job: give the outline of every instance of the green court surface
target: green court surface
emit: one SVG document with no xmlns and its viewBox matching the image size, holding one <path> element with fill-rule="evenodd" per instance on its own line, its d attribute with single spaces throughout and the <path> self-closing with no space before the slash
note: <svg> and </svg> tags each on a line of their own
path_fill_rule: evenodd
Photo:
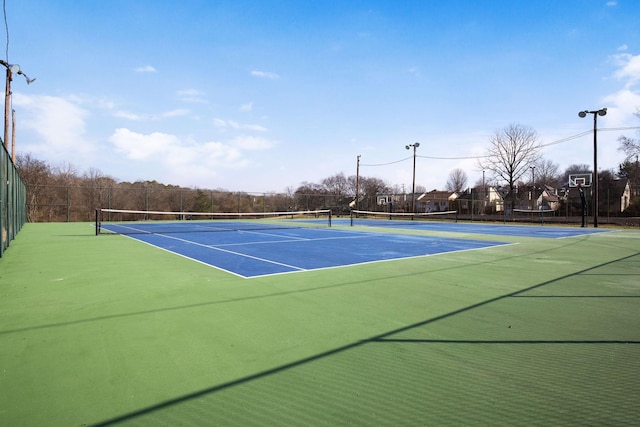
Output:
<svg viewBox="0 0 640 427">
<path fill-rule="evenodd" d="M 479 250 L 248 279 L 238 277 L 122 236 L 95 236 L 89 223 L 26 224 L 0 261 L 0 426 L 90 426 L 94 425 L 177 426 L 483 425 L 629 425 L 640 421 L 640 233 L 637 229 L 560 239 L 499 236 L 499 240 L 516 244 Z M 417 230 L 420 234 L 495 241 L 497 236 Z"/>
</svg>

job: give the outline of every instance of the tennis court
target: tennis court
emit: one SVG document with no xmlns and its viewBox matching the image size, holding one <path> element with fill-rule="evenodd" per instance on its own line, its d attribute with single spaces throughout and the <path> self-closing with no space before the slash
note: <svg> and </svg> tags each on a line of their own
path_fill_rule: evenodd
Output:
<svg viewBox="0 0 640 427">
<path fill-rule="evenodd" d="M 508 243 L 476 240 L 355 231 L 331 228 L 323 229 L 295 229 L 255 230 L 236 230 L 225 232 L 182 233 L 178 232 L 167 234 L 151 232 L 132 234 L 131 237 L 159 248 L 245 278 L 269 275 L 348 266 L 359 264 L 433 255 L 450 252 L 488 248 Z M 229 230 L 236 224 L 228 224 Z"/>
<path fill-rule="evenodd" d="M 612 231 L 607 229 L 571 227 L 523 225 L 486 223 L 482 222 L 458 222 L 455 216 L 443 216 L 443 220 L 439 214 L 431 215 L 415 215 L 415 219 L 411 214 L 398 215 L 376 212 L 360 212 L 360 217 L 356 212 L 348 222 L 353 225 L 371 227 L 377 227 L 440 231 L 448 232 L 481 234 L 501 236 L 514 236 L 544 238 L 566 238 Z M 343 224 L 347 224 L 347 220 L 342 220 Z"/>
<path fill-rule="evenodd" d="M 229 214 L 222 214 L 221 218 L 210 218 L 211 214 L 200 214 L 206 218 L 195 220 L 184 220 L 196 214 L 166 213 L 155 212 L 163 220 L 127 221 L 110 221 L 96 224 L 97 234 L 106 233 L 125 234 L 135 239 L 187 258 L 245 278 L 329 268 L 470 250 L 488 248 L 509 243 L 486 240 L 461 239 L 449 237 L 365 231 L 352 225 L 392 229 L 423 230 L 505 236 L 564 238 L 606 232 L 611 230 L 583 228 L 528 226 L 428 221 L 408 219 L 404 216 L 395 217 L 375 212 L 372 218 L 361 219 L 353 216 L 349 219 L 331 220 L 329 211 L 307 211 L 309 212 L 253 214 L 251 218 L 240 216 L 232 219 Z M 145 211 L 125 211 L 106 209 L 110 213 L 148 215 Z M 351 225 L 348 229 L 331 227 L 332 220 L 335 225 Z M 166 217 L 176 217 L 172 221 Z"/>
<path fill-rule="evenodd" d="M 173 232 L 94 236 L 94 223 L 26 224 L 0 262 L 0 425 L 19 426 L 235 425 L 240 426 L 289 425 L 631 425 L 640 419 L 637 397 L 640 393 L 640 230 L 624 229 L 559 238 L 403 228 L 352 227 L 338 219 L 330 226 L 195 233 Z M 167 240 L 180 247 L 182 239 L 214 247 L 212 251 L 243 249 L 240 264 L 254 256 L 272 256 L 271 252 L 289 252 L 284 259 L 302 270 L 294 274 L 261 273 L 248 280 L 242 275 L 182 256 L 138 238 Z M 312 258 L 326 255 L 307 252 L 312 245 L 336 252 L 340 268 L 317 266 Z M 403 257 L 369 261 L 370 254 L 388 245 Z M 424 256 L 434 246 L 439 256 Z"/>
</svg>

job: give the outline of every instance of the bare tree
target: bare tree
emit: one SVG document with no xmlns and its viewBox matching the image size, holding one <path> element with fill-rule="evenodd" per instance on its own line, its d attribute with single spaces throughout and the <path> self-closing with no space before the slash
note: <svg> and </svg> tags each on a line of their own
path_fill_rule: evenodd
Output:
<svg viewBox="0 0 640 427">
<path fill-rule="evenodd" d="M 116 183 L 114 179 L 105 175 L 98 169 L 91 168 L 82 175 L 84 203 L 85 203 L 84 210 L 89 217 L 84 219 L 90 220 L 93 212 L 97 209 L 106 207 L 110 207 L 110 198 L 112 190 Z"/>
<path fill-rule="evenodd" d="M 467 174 L 461 168 L 457 168 L 452 170 L 448 178 L 446 185 L 446 190 L 452 192 L 460 192 L 466 187 L 468 179 Z"/>
<path fill-rule="evenodd" d="M 561 182 L 565 182 L 565 178 L 559 174 L 559 165 L 548 159 L 540 159 L 535 165 L 534 173 L 532 173 L 532 179 L 535 179 L 534 185 L 541 187 L 545 185 L 552 187 L 558 187 Z"/>
<path fill-rule="evenodd" d="M 592 173 L 592 167 L 586 164 L 573 164 L 571 165 L 565 169 L 565 176 L 567 176 L 573 174 L 581 174 Z"/>
<path fill-rule="evenodd" d="M 539 161 L 540 157 L 541 146 L 538 141 L 538 135 L 532 128 L 518 124 L 511 124 L 503 129 L 496 131 L 490 140 L 491 145 L 483 159 L 478 162 L 481 169 L 489 171 L 502 180 L 507 182 L 512 198 L 514 195 L 514 190 L 516 182 L 533 166 Z"/>
<path fill-rule="evenodd" d="M 345 173 L 340 172 L 332 176 L 323 179 L 321 184 L 325 188 L 327 192 L 335 194 L 343 194 L 349 191 L 349 184 L 347 179 L 344 174 Z"/>
<path fill-rule="evenodd" d="M 625 160 L 628 161 L 634 160 L 638 161 L 638 157 L 640 156 L 640 140 L 631 138 L 624 136 L 619 136 L 618 140 L 620 144 L 618 150 L 624 152 L 626 156 Z M 635 113 L 636 117 L 640 118 L 640 108 Z"/>
<path fill-rule="evenodd" d="M 40 211 L 40 207 L 44 202 L 48 196 L 48 192 L 45 186 L 49 184 L 53 181 L 53 174 L 50 166 L 45 162 L 37 159 L 29 153 L 25 154 L 18 154 L 16 161 L 16 165 L 21 177 L 27 186 L 26 205 L 27 203 L 27 221 L 34 222 L 41 219 L 38 214 Z"/>
<path fill-rule="evenodd" d="M 340 206 L 343 197 L 348 196 L 352 188 L 347 177 L 341 172 L 323 179 L 321 184 L 324 188 L 326 195 L 327 193 L 326 204 L 328 206 Z"/>
<path fill-rule="evenodd" d="M 391 193 L 393 191 L 390 186 L 381 179 L 373 177 L 373 178 L 362 177 L 360 178 L 362 194 L 361 195 L 362 202 L 360 205 L 369 210 L 375 210 L 376 204 L 376 196 L 379 194 Z"/>
</svg>

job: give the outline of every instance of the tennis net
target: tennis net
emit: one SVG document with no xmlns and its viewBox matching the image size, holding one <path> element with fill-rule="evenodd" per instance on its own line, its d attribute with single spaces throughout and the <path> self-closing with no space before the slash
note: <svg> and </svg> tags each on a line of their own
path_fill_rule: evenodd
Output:
<svg viewBox="0 0 640 427">
<path fill-rule="evenodd" d="M 544 225 L 545 218 L 550 219 L 555 216 L 556 212 L 550 209 L 513 209 L 513 221 L 526 221 L 535 222 L 539 221 Z"/>
<path fill-rule="evenodd" d="M 103 234 L 153 234 L 203 232 L 213 232 L 294 228 L 331 227 L 331 210 L 322 210 L 287 212 L 230 213 L 176 212 L 127 210 L 117 209 L 97 209 L 95 220 L 96 235 Z"/>
<path fill-rule="evenodd" d="M 457 211 L 450 211 L 423 213 L 395 213 L 367 211 L 353 210 L 351 213 L 351 225 L 386 226 L 393 226 L 414 222 L 445 221 L 456 222 L 458 215 Z"/>
</svg>

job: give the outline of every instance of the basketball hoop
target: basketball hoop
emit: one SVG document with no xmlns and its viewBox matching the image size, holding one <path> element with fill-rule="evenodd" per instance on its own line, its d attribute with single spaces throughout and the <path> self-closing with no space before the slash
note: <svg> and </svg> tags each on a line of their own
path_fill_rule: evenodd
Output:
<svg viewBox="0 0 640 427">
<path fill-rule="evenodd" d="M 581 174 L 570 174 L 569 177 L 568 184 L 570 188 L 574 188 L 591 187 L 592 181 L 592 174 L 588 173 Z"/>
</svg>

